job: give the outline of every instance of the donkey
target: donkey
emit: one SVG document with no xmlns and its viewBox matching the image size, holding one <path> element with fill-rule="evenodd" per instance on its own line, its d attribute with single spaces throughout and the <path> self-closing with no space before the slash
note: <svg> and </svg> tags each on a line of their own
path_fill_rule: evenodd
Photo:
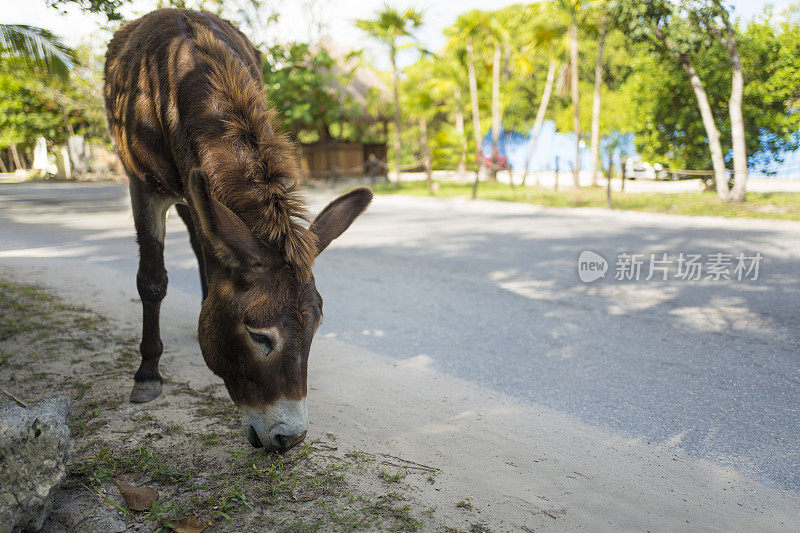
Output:
<svg viewBox="0 0 800 533">
<path fill-rule="evenodd" d="M 166 293 L 168 280 L 163 258 L 166 212 L 173 204 L 189 231 L 191 245 L 198 259 L 203 295 L 198 331 L 199 346 L 208 368 L 222 378 L 233 401 L 241 408 L 243 431 L 251 445 L 282 453 L 304 439 L 307 429 L 307 364 L 311 342 L 322 316 L 322 299 L 316 289 L 312 268 L 315 257 L 348 228 L 372 201 L 372 191 L 360 187 L 332 201 L 310 224 L 304 201 L 296 185 L 299 171 L 295 146 L 274 128 L 274 115 L 264 93 L 260 54 L 235 26 L 209 13 L 178 9 L 160 9 L 123 26 L 115 33 L 106 53 L 104 94 L 109 126 L 127 174 L 140 258 L 136 281 L 143 309 L 141 363 L 135 375 L 130 402 L 148 402 L 161 395 L 162 381 L 158 366 L 163 347 L 159 327 L 160 304 Z"/>
</svg>

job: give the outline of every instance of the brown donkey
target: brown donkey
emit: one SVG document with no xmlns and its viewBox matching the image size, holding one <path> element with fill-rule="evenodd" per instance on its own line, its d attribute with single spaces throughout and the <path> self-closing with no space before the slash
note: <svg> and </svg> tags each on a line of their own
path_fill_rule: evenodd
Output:
<svg viewBox="0 0 800 533">
<path fill-rule="evenodd" d="M 305 204 L 296 188 L 298 165 L 294 146 L 283 136 L 276 134 L 264 92 L 259 53 L 232 24 L 208 13 L 164 8 L 129 23 L 116 32 L 106 53 L 105 100 L 110 128 L 130 181 L 130 192 L 140 255 L 137 284 L 143 307 L 142 359 L 130 398 L 133 403 L 151 401 L 161 393 L 159 311 L 168 286 L 163 257 L 166 212 L 173 203 L 187 227 L 199 265 L 204 298 L 199 320 L 199 344 L 208 367 L 223 379 L 233 401 L 242 408 L 244 433 L 253 445 L 283 452 L 302 440 L 307 430 L 307 363 L 311 341 L 322 316 L 322 300 L 315 286 L 312 268 L 315 257 L 365 210 L 373 195 L 368 189 L 359 188 L 332 201 L 307 228 Z"/>
</svg>

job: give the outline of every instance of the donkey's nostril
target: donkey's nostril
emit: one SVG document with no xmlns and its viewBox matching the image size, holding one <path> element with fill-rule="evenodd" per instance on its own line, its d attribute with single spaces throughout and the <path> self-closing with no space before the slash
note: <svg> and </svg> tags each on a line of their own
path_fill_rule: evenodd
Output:
<svg viewBox="0 0 800 533">
<path fill-rule="evenodd" d="M 247 435 L 248 440 L 254 448 L 259 448 L 264 447 L 254 427 L 251 425 L 249 428 Z"/>
<path fill-rule="evenodd" d="M 274 442 L 275 447 L 282 451 L 288 448 L 288 444 L 290 439 L 284 435 L 280 434 L 277 434 L 272 437 Z"/>
<path fill-rule="evenodd" d="M 276 450 L 282 453 L 290 449 L 303 440 L 306 434 L 306 430 L 301 433 L 302 434 L 292 435 L 275 434 L 271 436 L 271 441 Z"/>
</svg>

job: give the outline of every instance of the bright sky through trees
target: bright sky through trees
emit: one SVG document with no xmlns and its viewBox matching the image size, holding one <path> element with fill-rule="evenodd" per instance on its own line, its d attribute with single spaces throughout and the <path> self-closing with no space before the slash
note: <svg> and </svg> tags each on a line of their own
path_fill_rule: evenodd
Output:
<svg viewBox="0 0 800 533">
<path fill-rule="evenodd" d="M 389 68 L 388 61 L 375 42 L 370 42 L 353 22 L 357 18 L 369 18 L 376 9 L 385 4 L 402 9 L 412 7 L 423 10 L 425 17 L 425 24 L 417 34 L 421 43 L 427 49 L 436 50 L 444 44 L 443 29 L 453 23 L 459 14 L 472 9 L 496 9 L 519 2 L 512 0 L 441 0 L 318 0 L 319 7 L 324 13 L 324 19 L 329 21 L 328 30 L 332 37 L 347 47 L 367 50 L 380 68 Z M 32 0 L 25 2 L 17 0 L 0 0 L 0 23 L 17 23 L 34 25 L 46 28 L 64 37 L 65 42 L 74 45 L 86 40 L 96 38 L 101 17 L 82 13 L 73 7 L 66 16 L 46 6 L 44 0 Z M 298 2 L 274 2 L 281 12 L 281 19 L 277 23 L 275 41 L 307 41 L 308 35 L 305 24 L 297 24 L 297 20 L 305 18 Z M 776 0 L 772 2 L 757 0 L 731 0 L 736 9 L 736 15 L 746 19 L 758 14 L 770 3 L 778 10 L 791 4 L 791 0 Z M 157 3 L 153 0 L 134 0 L 122 10 L 129 17 L 151 11 Z M 414 61 L 411 53 L 399 59 L 402 67 Z"/>
</svg>

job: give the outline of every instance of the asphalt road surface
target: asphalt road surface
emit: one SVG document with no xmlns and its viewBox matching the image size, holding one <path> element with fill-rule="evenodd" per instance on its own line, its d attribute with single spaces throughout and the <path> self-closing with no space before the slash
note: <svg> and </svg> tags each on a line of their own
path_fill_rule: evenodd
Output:
<svg viewBox="0 0 800 533">
<path fill-rule="evenodd" d="M 775 487 L 800 492 L 800 223 L 695 218 L 595 210 L 546 209 L 502 203 L 379 196 L 365 215 L 317 260 L 316 283 L 325 301 L 325 318 L 318 334 L 450 374 L 644 441 L 680 447 L 691 455 L 733 467 Z M 126 188 L 117 184 L 1 184 L 0 189 L 0 265 L 12 268 L 37 264 L 80 270 L 80 264 L 93 263 L 126 273 L 134 287 L 137 258 Z M 180 220 L 173 213 L 167 225 L 166 260 L 172 290 L 194 292 L 199 310 L 200 294 L 195 262 Z M 586 284 L 578 276 L 578 257 L 588 249 L 609 261 L 605 277 Z M 615 280 L 618 258 L 623 254 L 643 254 L 640 279 Z M 701 254 L 701 280 L 686 280 L 678 275 L 678 254 Z M 761 253 L 758 273 L 735 270 L 739 253 L 749 258 Z M 660 269 L 648 280 L 651 253 L 661 260 L 667 254 L 666 282 Z M 717 268 L 733 279 L 713 273 L 714 253 L 732 262 Z M 331 194 L 311 193 L 314 210 L 320 210 Z"/>
</svg>

